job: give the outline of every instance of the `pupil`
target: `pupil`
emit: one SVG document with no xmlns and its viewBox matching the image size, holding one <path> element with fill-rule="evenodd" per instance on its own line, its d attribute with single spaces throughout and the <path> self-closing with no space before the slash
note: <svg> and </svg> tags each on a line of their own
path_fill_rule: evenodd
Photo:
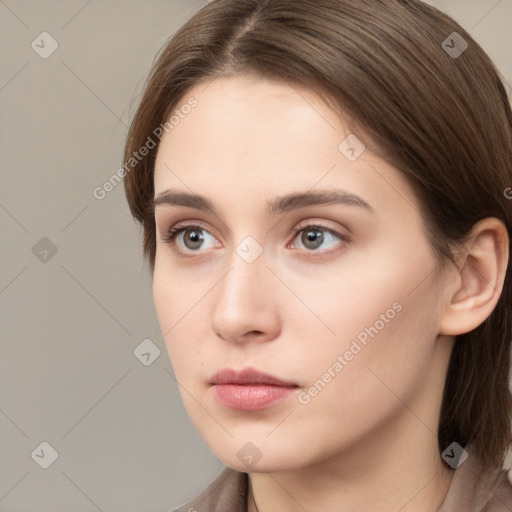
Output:
<svg viewBox="0 0 512 512">
<path fill-rule="evenodd" d="M 311 230 L 306 233 L 306 235 L 307 241 L 313 243 L 314 248 L 318 247 L 322 243 L 323 239 L 323 234 L 318 230 Z"/>
<path fill-rule="evenodd" d="M 189 231 L 189 235 L 188 239 L 192 245 L 193 249 L 198 247 L 196 246 L 202 242 L 202 237 L 198 230 L 191 230 L 193 231 Z"/>
</svg>

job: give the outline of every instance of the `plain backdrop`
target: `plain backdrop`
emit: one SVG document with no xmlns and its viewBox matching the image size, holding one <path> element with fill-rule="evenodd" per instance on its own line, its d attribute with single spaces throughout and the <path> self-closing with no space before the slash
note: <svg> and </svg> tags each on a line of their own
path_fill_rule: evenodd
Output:
<svg viewBox="0 0 512 512">
<path fill-rule="evenodd" d="M 224 467 L 203 442 L 184 410 L 153 308 L 149 273 L 143 265 L 139 230 L 129 215 L 122 185 L 113 188 L 102 201 L 94 197 L 93 190 L 104 183 L 121 165 L 124 139 L 153 59 L 166 40 L 206 2 L 199 0 L 0 0 L 0 163 L 1 167 L 0 208 L 1 235 L 0 298 L 2 329 L 0 364 L 0 512 L 162 512 L 185 502 L 206 486 Z M 441 0 L 429 2 L 458 20 L 492 57 L 508 82 L 512 83 L 512 0 Z"/>
</svg>

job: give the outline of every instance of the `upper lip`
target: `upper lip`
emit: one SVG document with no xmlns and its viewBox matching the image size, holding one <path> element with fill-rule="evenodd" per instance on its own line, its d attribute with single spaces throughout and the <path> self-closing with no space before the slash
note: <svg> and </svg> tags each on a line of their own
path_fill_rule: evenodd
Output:
<svg viewBox="0 0 512 512">
<path fill-rule="evenodd" d="M 250 368 L 245 368 L 239 371 L 230 368 L 226 368 L 214 374 L 210 380 L 210 384 L 214 385 L 221 384 L 252 385 L 271 385 L 287 387 L 298 387 L 295 383 L 283 380 L 269 374 Z"/>
</svg>

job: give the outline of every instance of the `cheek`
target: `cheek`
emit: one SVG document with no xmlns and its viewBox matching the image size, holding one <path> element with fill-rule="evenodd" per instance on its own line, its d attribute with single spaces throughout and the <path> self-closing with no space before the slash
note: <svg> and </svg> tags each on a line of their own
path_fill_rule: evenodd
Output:
<svg viewBox="0 0 512 512">
<path fill-rule="evenodd" d="M 202 310 L 207 304 L 206 294 L 212 285 L 200 280 L 191 287 L 189 278 L 185 280 L 177 278 L 156 260 L 153 278 L 153 299 L 157 317 L 164 339 L 169 357 L 177 378 L 181 382 L 191 382 L 203 364 L 201 353 L 202 348 L 201 343 L 205 336 L 205 324 L 208 320 Z"/>
<path fill-rule="evenodd" d="M 303 355 L 302 365 L 306 368 L 310 387 L 305 389 L 295 409 L 293 426 L 299 424 L 308 425 L 308 431 L 321 432 L 342 445 L 364 437 L 389 421 L 403 410 L 403 403 L 410 403 L 428 380 L 429 369 L 435 356 L 435 329 L 436 315 L 432 302 L 434 295 L 428 285 L 412 294 L 406 286 L 396 287 L 391 289 L 382 288 L 379 293 L 368 294 L 365 302 L 359 303 L 359 309 L 348 299 L 347 304 L 356 316 L 352 317 L 344 313 L 339 315 L 337 324 L 331 316 L 332 323 L 339 336 L 333 341 L 322 344 L 322 351 L 309 342 L 310 351 Z"/>
<path fill-rule="evenodd" d="M 313 324 L 310 322 L 316 322 L 316 327 L 321 329 L 322 336 L 331 346 L 334 342 L 339 349 L 359 335 L 364 340 L 366 330 L 376 324 L 379 331 L 389 332 L 388 326 L 401 319 L 398 310 L 404 307 L 409 294 L 428 273 L 428 269 L 421 273 L 420 268 L 429 266 L 426 259 L 413 254 L 397 256 L 393 247 L 373 251 L 370 256 L 358 254 L 348 255 L 335 264 L 318 270 L 316 275 L 309 275 L 307 279 L 302 276 L 294 277 L 293 288 L 319 320 L 305 310 L 304 317 L 308 317 L 311 333 Z M 326 328 L 321 327 L 320 320 Z"/>
<path fill-rule="evenodd" d="M 152 286 L 153 298 L 156 313 L 164 338 L 167 338 L 166 333 L 171 330 L 177 318 L 177 310 L 176 312 L 177 303 L 174 297 L 177 290 L 172 287 L 172 282 L 169 276 L 163 270 L 163 266 L 159 261 L 158 253 L 155 262 L 155 267 L 153 275 L 153 282 Z"/>
<path fill-rule="evenodd" d="M 194 315 L 201 298 L 208 291 L 208 284 L 205 279 L 195 277 L 189 271 L 186 278 L 184 272 L 166 261 L 165 248 L 157 250 L 152 286 L 154 306 L 164 338 L 174 339 L 173 334 L 183 321 L 189 317 Z"/>
<path fill-rule="evenodd" d="M 318 378 L 338 360 L 338 356 L 344 356 L 343 367 L 337 374 L 342 375 L 332 387 L 361 385 L 360 379 L 364 378 L 370 388 L 377 377 L 371 374 L 370 369 L 398 387 L 405 388 L 420 378 L 426 362 L 434 351 L 438 316 L 436 273 L 432 273 L 434 262 L 427 250 L 415 247 L 398 252 L 390 244 L 387 248 L 373 253 L 371 258 L 354 260 L 332 272 L 330 278 L 324 277 L 308 288 L 301 289 L 299 293 L 307 294 L 309 306 L 332 332 L 322 328 L 322 350 L 318 350 L 318 339 L 306 341 L 307 348 L 302 352 L 304 368 L 308 368 L 307 375 L 311 382 Z M 313 328 L 309 327 L 308 332 L 313 334 Z"/>
<path fill-rule="evenodd" d="M 421 387 L 428 377 L 429 367 L 436 356 L 437 314 L 435 306 L 435 294 L 431 283 L 425 282 L 421 288 L 412 293 L 408 287 L 401 287 L 375 297 L 365 305 L 364 314 L 360 312 L 356 322 L 350 322 L 351 334 L 342 338 L 337 352 L 331 354 L 331 360 L 336 360 L 338 355 L 344 356 L 344 367 L 340 374 L 343 378 L 338 380 L 332 390 L 334 395 L 339 394 L 346 396 L 342 410 L 349 410 L 365 416 L 367 421 L 372 417 L 381 416 L 395 406 L 400 406 L 401 400 L 408 402 Z"/>
</svg>

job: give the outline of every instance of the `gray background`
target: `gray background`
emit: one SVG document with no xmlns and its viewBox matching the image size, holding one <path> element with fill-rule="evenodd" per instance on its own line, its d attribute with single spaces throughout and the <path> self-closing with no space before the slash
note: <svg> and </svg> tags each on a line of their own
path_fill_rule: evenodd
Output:
<svg viewBox="0 0 512 512">
<path fill-rule="evenodd" d="M 0 157 L 2 176 L 0 195 L 1 248 L 0 293 L 2 332 L 0 367 L 0 511 L 5 512 L 164 511 L 196 495 L 224 466 L 211 453 L 189 420 L 182 404 L 153 308 L 150 279 L 141 259 L 140 233 L 129 214 L 121 184 L 100 201 L 92 195 L 122 164 L 122 145 L 152 60 L 167 38 L 206 2 L 199 0 L 58 0 L 52 1 L 0 0 Z M 430 2 L 458 20 L 490 54 L 508 81 L 512 84 L 512 0 L 436 0 Z M 45 59 L 30 46 L 34 40 L 40 54 L 52 48 L 50 38 L 38 35 L 47 31 L 59 47 Z M 49 443 L 59 456 L 46 470 L 39 466 L 52 455 L 43 442 Z M 134 351 L 145 338 L 151 355 L 137 358 Z"/>
</svg>

